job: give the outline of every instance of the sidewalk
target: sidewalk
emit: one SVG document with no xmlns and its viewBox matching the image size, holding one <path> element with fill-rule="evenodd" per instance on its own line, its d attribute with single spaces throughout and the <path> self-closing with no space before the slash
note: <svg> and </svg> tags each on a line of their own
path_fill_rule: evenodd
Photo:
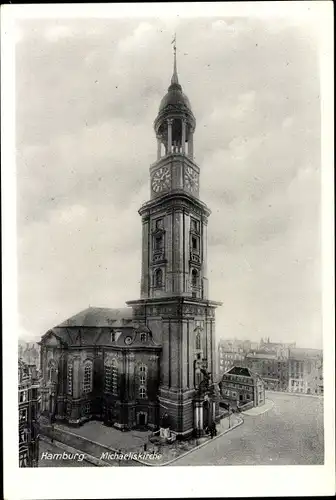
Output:
<svg viewBox="0 0 336 500">
<path fill-rule="evenodd" d="M 295 396 L 307 397 L 314 398 L 323 399 L 323 394 L 309 394 L 297 392 L 279 391 L 275 391 L 267 390 L 266 393 L 274 394 L 274 395 L 278 394 L 282 395 Z"/>
<path fill-rule="evenodd" d="M 156 466 L 166 466 L 185 456 L 199 448 L 204 446 L 227 433 L 243 423 L 243 420 L 241 416 L 234 414 L 229 417 L 224 418 L 216 425 L 217 431 L 217 435 L 212 438 L 208 435 L 198 438 L 194 438 L 184 441 L 178 441 L 178 440 L 171 444 L 167 444 L 159 446 L 151 443 L 148 445 L 147 452 L 151 453 L 155 453 L 161 457 L 153 463 L 153 460 L 147 460 L 143 459 L 142 462 L 147 465 Z"/>
<path fill-rule="evenodd" d="M 248 410 L 241 412 L 244 416 L 257 416 L 267 412 L 268 411 L 274 407 L 274 403 L 272 400 L 268 399 L 266 399 L 264 405 L 258 406 L 259 407 L 254 407 Z"/>
<path fill-rule="evenodd" d="M 153 434 L 148 431 L 143 432 L 135 430 L 127 432 L 122 432 L 112 427 L 105 427 L 102 423 L 94 421 L 89 422 L 78 428 L 69 428 L 63 425 L 57 425 L 57 429 L 63 429 L 65 432 L 74 434 L 83 440 L 83 449 L 87 449 L 86 445 L 91 444 L 91 453 L 94 453 L 96 459 L 101 460 L 104 452 L 104 462 L 118 460 L 119 466 L 132 465 L 127 458 L 120 460 L 115 455 L 116 449 L 120 455 L 133 455 L 133 460 L 143 465 L 150 466 L 164 466 L 169 464 L 190 453 L 216 439 L 243 423 L 243 418 L 236 414 L 234 414 L 229 417 L 223 418 L 217 425 L 217 435 L 212 438 L 208 435 L 183 441 L 176 441 L 170 444 L 162 444 L 150 443 L 149 438 Z M 106 452 L 110 450 L 111 454 Z"/>
<path fill-rule="evenodd" d="M 134 430 L 123 432 L 113 427 L 108 427 L 97 421 L 90 421 L 79 427 L 70 428 L 61 424 L 57 424 L 58 427 L 72 432 L 72 433 L 112 448 L 114 450 L 119 450 L 124 453 L 132 451 L 135 452 L 142 448 L 145 443 L 148 443 L 148 438 L 152 435 L 151 431 L 142 431 Z"/>
</svg>

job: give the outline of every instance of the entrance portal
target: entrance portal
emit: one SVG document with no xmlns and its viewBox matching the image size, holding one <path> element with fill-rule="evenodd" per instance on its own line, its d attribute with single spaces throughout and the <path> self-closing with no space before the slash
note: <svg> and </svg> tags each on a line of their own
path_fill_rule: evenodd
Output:
<svg viewBox="0 0 336 500">
<path fill-rule="evenodd" d="M 210 413 L 209 402 L 207 401 L 206 400 L 203 404 L 203 429 L 206 429 L 210 424 Z"/>
<path fill-rule="evenodd" d="M 147 425 L 147 413 L 145 412 L 138 412 L 137 417 L 138 425 L 141 427 L 143 427 Z"/>
</svg>

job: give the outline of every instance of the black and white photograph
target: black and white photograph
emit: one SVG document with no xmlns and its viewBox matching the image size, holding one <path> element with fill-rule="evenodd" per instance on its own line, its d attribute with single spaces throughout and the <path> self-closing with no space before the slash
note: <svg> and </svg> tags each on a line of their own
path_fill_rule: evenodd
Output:
<svg viewBox="0 0 336 500">
<path fill-rule="evenodd" d="M 126 498 L 163 497 L 183 475 L 183 490 L 194 496 L 207 491 L 214 496 L 261 496 L 278 472 L 278 486 L 266 496 L 306 493 L 316 471 L 321 477 L 317 494 L 334 494 L 334 342 L 332 262 L 332 206 L 325 206 L 330 200 L 333 180 L 332 147 L 325 153 L 324 145 L 329 133 L 324 121 L 332 104 L 324 90 L 325 79 L 322 73 L 331 35 L 330 2 L 220 2 L 216 4 L 195 3 L 137 4 L 138 12 L 125 4 L 6 6 L 3 12 L 4 65 L 9 63 L 1 100 L 10 107 L 1 133 L 9 139 L 2 160 L 3 226 L 8 236 L 3 252 L 5 300 L 4 307 L 4 360 L 12 374 L 9 388 L 7 448 L 13 475 L 27 479 L 26 490 L 7 477 L 8 498 L 72 498 L 100 498 L 90 482 L 104 474 L 107 484 L 122 482 Z M 156 479 L 155 493 L 145 489 L 141 476 Z M 73 485 L 61 494 L 62 476 Z M 106 498 L 119 498 L 106 487 Z M 203 490 L 195 487 L 205 474 Z"/>
</svg>

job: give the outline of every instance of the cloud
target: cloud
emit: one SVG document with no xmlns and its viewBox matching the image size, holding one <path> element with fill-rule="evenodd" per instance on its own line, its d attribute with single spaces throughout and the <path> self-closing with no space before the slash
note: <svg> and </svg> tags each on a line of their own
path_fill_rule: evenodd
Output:
<svg viewBox="0 0 336 500">
<path fill-rule="evenodd" d="M 136 28 L 131 35 L 123 39 L 118 42 L 118 48 L 121 52 L 140 51 L 146 49 L 146 48 L 153 38 L 155 31 L 154 27 L 150 23 L 146 22 L 141 22 Z"/>
<path fill-rule="evenodd" d="M 89 305 L 123 306 L 124 301 L 140 296 L 141 222 L 137 210 L 149 197 L 149 167 L 155 160 L 156 148 L 153 124 L 160 102 L 168 87 L 172 71 L 171 33 L 177 30 L 179 79 L 191 102 L 197 121 L 195 136 L 195 155 L 201 169 L 201 197 L 212 209 L 209 225 L 209 274 L 211 298 L 225 302 L 217 314 L 218 336 L 235 336 L 257 340 L 263 335 L 290 340 L 309 346 L 320 343 L 319 223 L 320 203 L 320 126 L 318 64 L 316 47 L 305 26 L 292 25 L 288 20 L 236 19 L 171 19 L 97 20 L 27 21 L 20 25 L 21 38 L 16 51 L 17 81 L 17 131 L 19 300 L 22 328 L 39 333 Z"/>
<path fill-rule="evenodd" d="M 61 39 L 63 38 L 67 38 L 73 36 L 73 32 L 71 28 L 69 26 L 65 25 L 57 25 L 53 26 L 50 26 L 46 27 L 45 32 L 45 36 L 48 41 L 53 42 L 57 42 Z"/>
</svg>

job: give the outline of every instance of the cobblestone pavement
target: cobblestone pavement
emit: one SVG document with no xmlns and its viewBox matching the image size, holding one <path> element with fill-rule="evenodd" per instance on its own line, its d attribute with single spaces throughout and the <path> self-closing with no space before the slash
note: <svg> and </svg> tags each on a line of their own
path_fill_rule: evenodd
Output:
<svg viewBox="0 0 336 500">
<path fill-rule="evenodd" d="M 323 422 L 323 398 L 319 398 L 281 393 L 273 393 L 268 396 L 274 403 L 274 407 L 259 416 L 244 416 L 244 424 L 205 446 L 176 461 L 172 465 L 178 466 L 193 465 L 316 465 L 324 463 Z"/>
<path fill-rule="evenodd" d="M 60 454 L 63 456 L 64 450 L 60 448 L 53 444 L 40 440 L 39 445 L 39 460 L 38 467 L 93 467 L 94 465 L 84 460 L 83 461 L 64 459 L 57 459 L 55 458 L 51 460 L 43 457 L 43 453 Z"/>
</svg>

